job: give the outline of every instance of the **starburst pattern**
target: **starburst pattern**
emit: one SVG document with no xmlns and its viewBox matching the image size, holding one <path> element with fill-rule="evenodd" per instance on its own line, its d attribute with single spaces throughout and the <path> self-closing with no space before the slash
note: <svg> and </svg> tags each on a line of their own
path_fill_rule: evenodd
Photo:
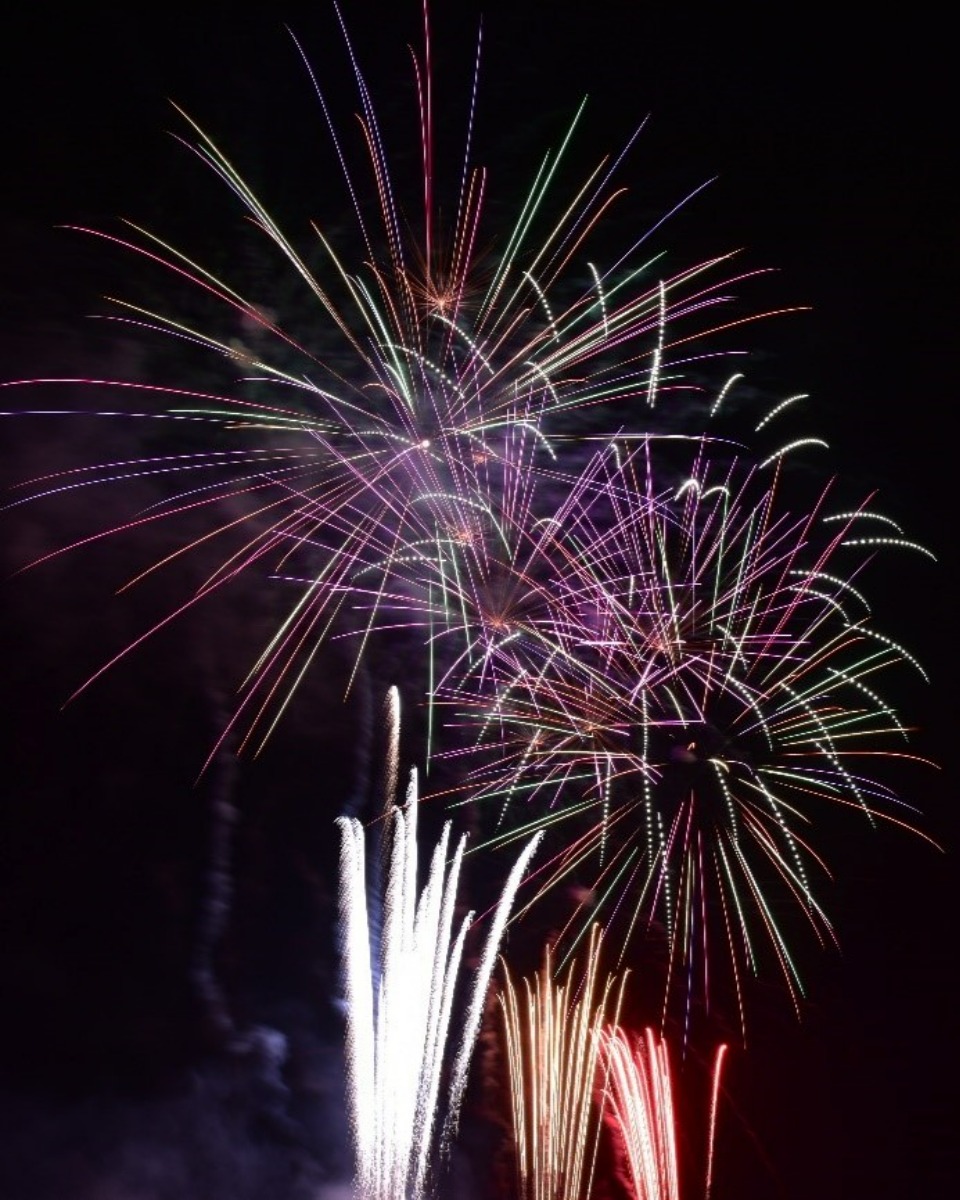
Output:
<svg viewBox="0 0 960 1200">
<path fill-rule="evenodd" d="M 905 753 L 906 729 L 878 689 L 877 677 L 912 657 L 876 629 L 855 579 L 864 562 L 859 527 L 879 516 L 867 508 L 835 513 L 829 486 L 798 510 L 785 503 L 779 460 L 766 467 L 711 460 L 709 442 L 693 442 L 685 479 L 664 470 L 654 438 L 601 450 L 536 542 L 536 558 L 515 577 L 515 591 L 528 607 L 485 653 L 496 660 L 492 694 L 468 671 L 449 681 L 444 698 L 471 739 L 450 755 L 471 766 L 465 791 L 498 812 L 498 844 L 533 826 L 552 829 L 555 852 L 541 872 L 540 895 L 568 878 L 589 889 L 581 929 L 598 916 L 621 927 L 623 942 L 657 918 L 667 931 L 671 967 L 688 1002 L 693 989 L 707 997 L 711 946 L 721 946 L 739 996 L 744 972 L 756 972 L 766 944 L 795 1000 L 802 989 L 783 906 L 786 900 L 821 942 L 834 934 L 814 888 L 826 869 L 813 841 L 817 816 L 836 804 L 914 829 L 908 809 L 861 765 L 865 754 Z"/>
</svg>

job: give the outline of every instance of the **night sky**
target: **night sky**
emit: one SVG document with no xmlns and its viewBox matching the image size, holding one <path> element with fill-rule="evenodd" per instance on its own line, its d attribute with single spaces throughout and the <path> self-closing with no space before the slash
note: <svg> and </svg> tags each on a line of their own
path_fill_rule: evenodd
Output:
<svg viewBox="0 0 960 1200">
<path fill-rule="evenodd" d="M 629 190 L 609 231 L 620 244 L 710 178 L 715 181 L 655 234 L 676 263 L 738 249 L 745 267 L 775 270 L 742 290 L 743 311 L 800 305 L 810 310 L 745 328 L 749 379 L 764 394 L 811 393 L 809 426 L 831 444 L 814 466 L 876 502 L 940 558 L 897 557 L 872 580 L 878 627 L 908 646 L 932 673 L 926 688 L 903 670 L 884 687 L 914 735 L 911 748 L 943 769 L 891 764 L 889 777 L 945 852 L 905 833 L 846 822 L 822 836 L 837 881 L 823 893 L 843 950 L 804 948 L 802 1020 L 772 977 L 755 990 L 747 1048 L 733 1046 L 717 1144 L 716 1200 L 941 1197 L 955 1194 L 956 958 L 954 743 L 953 383 L 955 239 L 947 27 L 909 17 L 837 28 L 798 9 L 745 17 L 594 0 L 574 20 L 549 3 L 433 3 L 437 159 L 458 159 L 479 14 L 485 16 L 475 160 L 489 165 L 488 225 L 511 217 L 542 149 L 555 144 L 583 95 L 590 95 L 576 163 L 619 148 L 647 113 L 651 117 L 621 175 Z M 202 530 L 199 523 L 96 541 L 20 574 L 24 564 L 140 511 L 154 499 L 150 480 L 134 479 L 1 513 L 4 760 L 0 842 L 0 1200 L 283 1200 L 336 1193 L 347 1167 L 337 1049 L 334 815 L 361 807 L 376 756 L 374 674 L 342 702 L 347 659 L 335 649 L 308 681 L 262 757 L 220 755 L 195 783 L 246 666 L 286 608 L 283 592 L 253 577 L 150 639 L 65 709 L 68 696 L 203 578 L 204 551 L 119 596 L 122 583 Z M 177 364 L 134 330 L 85 319 L 108 310 L 103 294 L 155 298 L 161 281 L 111 245 L 59 225 L 114 231 L 128 217 L 226 270 L 234 267 L 281 307 L 290 294 L 250 257 L 236 203 L 168 131 L 185 132 L 171 98 L 209 131 L 291 234 L 306 239 L 311 219 L 346 228 L 346 197 L 317 103 L 285 23 L 299 39 L 345 130 L 358 104 L 332 7 L 321 0 L 238 9 L 200 4 L 191 11 L 32 4 L 5 21 L 0 209 L 0 379 L 84 376 L 146 379 Z M 418 5 L 404 2 L 386 16 L 369 0 L 345 0 L 344 15 L 403 178 L 416 178 L 418 142 L 408 42 L 420 46 Z M 3 486 L 92 462 L 152 454 L 152 432 L 136 423 L 16 416 L 1 425 Z M 222 801 L 237 811 L 234 907 L 217 958 L 225 1011 L 190 990 L 211 807 Z M 454 1178 L 461 1195 L 499 1195 L 485 1157 L 490 1128 L 468 1118 Z M 75 388 L 4 389 L 0 409 L 75 408 L 92 402 Z M 223 1047 L 254 1027 L 284 1031 L 290 1055 L 282 1071 L 271 1065 L 267 1037 L 229 1053 Z M 403 750 L 408 763 L 421 754 L 411 733 Z"/>
</svg>

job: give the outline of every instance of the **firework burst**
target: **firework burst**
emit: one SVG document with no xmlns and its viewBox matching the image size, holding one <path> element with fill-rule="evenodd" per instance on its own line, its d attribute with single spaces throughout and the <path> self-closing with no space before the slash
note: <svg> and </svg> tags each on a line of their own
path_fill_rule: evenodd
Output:
<svg viewBox="0 0 960 1200">
<path fill-rule="evenodd" d="M 877 677 L 900 663 L 917 664 L 906 651 L 874 628 L 858 579 L 866 556 L 885 543 L 923 551 L 899 535 L 861 538 L 860 530 L 887 520 L 869 509 L 833 512 L 829 486 L 799 511 L 783 499 L 780 455 L 761 466 L 711 462 L 709 442 L 694 443 L 686 478 L 679 482 L 663 471 L 654 440 L 646 439 L 602 449 L 567 499 L 522 581 L 537 596 L 537 619 L 522 619 L 498 643 L 498 686 L 492 698 L 463 673 L 444 697 L 457 714 L 451 721 L 474 734 L 466 750 L 450 751 L 473 766 L 466 786 L 471 800 L 492 803 L 501 830 L 491 840 L 505 842 L 534 826 L 553 829 L 555 852 L 540 873 L 540 895 L 567 879 L 586 887 L 585 914 L 570 926 L 574 941 L 593 918 L 620 925 L 624 942 L 656 919 L 667 932 L 671 974 L 688 1008 L 693 992 L 708 997 L 711 959 L 729 962 L 742 1013 L 742 976 L 757 971 L 766 944 L 796 1002 L 802 990 L 784 900 L 822 942 L 834 934 L 814 888 L 826 870 L 812 840 L 816 816 L 836 804 L 913 829 L 907 807 L 861 765 L 865 756 L 905 753 L 906 729 L 878 689 Z"/>
<path fill-rule="evenodd" d="M 682 373 L 697 352 L 688 344 L 736 320 L 710 316 L 731 300 L 724 256 L 668 274 L 647 251 L 645 232 L 598 266 L 589 256 L 598 230 L 622 194 L 615 175 L 631 144 L 568 183 L 565 168 L 583 108 L 536 170 L 514 224 L 499 241 L 483 230 L 487 172 L 473 162 L 474 84 L 461 160 L 453 168 L 436 169 L 428 23 L 422 56 L 414 58 L 424 181 L 414 203 L 399 194 L 375 106 L 338 13 L 357 86 L 365 166 L 358 168 L 305 55 L 305 64 L 340 164 L 356 230 L 352 237 L 317 226 L 309 249 L 296 246 L 220 147 L 186 113 L 184 145 L 223 181 L 301 294 L 292 330 L 245 289 L 149 231 L 132 224 L 121 235 L 85 230 L 134 254 L 147 270 L 157 271 L 186 310 L 118 301 L 112 319 L 141 332 L 162 334 L 185 356 L 207 351 L 224 388 L 103 380 L 58 381 L 94 386 L 110 398 L 100 411 L 167 422 L 188 445 L 138 461 L 106 462 L 25 485 L 31 498 L 116 483 L 133 475 L 154 479 L 164 492 L 153 508 L 77 544 L 126 532 L 145 533 L 154 522 L 209 522 L 143 574 L 174 568 L 182 556 L 202 548 L 212 564 L 204 581 L 156 629 L 249 570 L 281 578 L 297 598 L 250 668 L 235 721 L 255 745 L 268 737 L 324 641 L 337 634 L 354 638 L 358 662 L 372 635 L 415 623 L 435 655 L 437 677 L 476 655 L 476 643 L 504 626 L 502 590 L 525 548 L 515 531 L 528 529 L 546 507 L 534 497 L 538 478 L 554 493 L 579 471 L 557 462 L 558 439 L 575 411 L 667 407 L 672 393 L 691 388 Z M 450 236 L 440 236 L 440 209 L 456 214 Z M 476 612 L 450 601 L 467 590 L 479 601 Z"/>
</svg>

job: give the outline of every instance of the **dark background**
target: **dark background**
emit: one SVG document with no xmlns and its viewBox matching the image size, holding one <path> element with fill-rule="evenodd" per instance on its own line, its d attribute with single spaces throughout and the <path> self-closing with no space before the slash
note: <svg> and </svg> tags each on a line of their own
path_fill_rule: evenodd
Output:
<svg viewBox="0 0 960 1200">
<path fill-rule="evenodd" d="M 653 114 L 622 175 L 631 192 L 612 233 L 648 226 L 706 178 L 719 178 L 654 237 L 679 263 L 742 246 L 745 265 L 778 269 L 743 295 L 746 307 L 809 305 L 812 311 L 747 328 L 751 378 L 778 393 L 811 392 L 811 424 L 832 446 L 822 465 L 862 491 L 879 487 L 881 507 L 937 553 L 941 565 L 901 557 L 873 589 L 879 627 L 908 646 L 931 669 L 932 686 L 888 685 L 921 753 L 945 769 L 892 771 L 944 854 L 907 835 L 847 826 L 827 851 L 838 878 L 826 897 L 844 948 L 803 962 L 809 994 L 799 1023 L 773 984 L 759 996 L 747 1048 L 734 1047 L 718 1145 L 716 1197 L 944 1197 L 955 1194 L 955 948 L 954 653 L 954 210 L 947 27 L 911 14 L 844 25 L 782 8 L 766 16 L 593 2 L 571 17 L 550 3 L 486 3 L 475 160 L 490 164 L 489 224 L 512 214 L 537 156 L 557 139 L 583 93 L 590 96 L 576 163 L 618 148 L 643 116 Z M 284 605 L 254 580 L 163 632 L 61 713 L 70 692 L 170 606 L 163 582 L 114 598 L 118 584 L 174 546 L 172 532 L 107 540 L 15 576 L 22 564 L 149 503 L 149 485 L 135 479 L 111 491 L 15 509 L 3 515 L 5 768 L 3 814 L 0 1198 L 298 1197 L 335 1184 L 345 1166 L 336 1051 L 332 815 L 363 793 L 373 699 L 340 700 L 344 664 L 335 657 L 308 684 L 268 753 L 233 770 L 224 756 L 199 786 L 193 784 L 242 668 Z M 141 265 L 59 224 L 114 229 L 124 215 L 226 263 L 239 228 L 225 190 L 164 132 L 181 128 L 168 96 L 207 127 L 287 229 L 306 237 L 309 219 L 344 220 L 344 191 L 310 85 L 283 24 L 295 30 L 345 129 L 358 105 L 333 12 L 327 5 L 290 3 L 248 14 L 204 4 L 190 10 L 29 6 L 4 26 L 0 377 L 135 375 L 147 366 L 134 334 L 84 320 Z M 273 1078 L 261 1045 L 225 1056 L 222 1031 L 207 1028 L 185 981 L 203 892 L 207 811 L 219 793 L 245 815 L 238 835 L 237 900 L 220 963 L 237 1029 L 257 1024 L 285 1030 L 292 1048 L 287 1074 Z M 419 12 L 412 2 L 389 14 L 358 0 L 344 14 L 403 173 L 416 171 L 417 133 L 407 41 L 419 46 Z M 80 463 L 135 454 L 139 430 L 107 423 L 21 418 L 2 424 L 5 483 Z M 433 4 L 438 150 L 458 156 L 479 5 Z M 0 408 L 72 407 L 78 394 L 41 389 L 30 399 L 7 391 Z M 476 1194 L 493 1194 L 493 1185 L 474 1161 Z"/>
</svg>

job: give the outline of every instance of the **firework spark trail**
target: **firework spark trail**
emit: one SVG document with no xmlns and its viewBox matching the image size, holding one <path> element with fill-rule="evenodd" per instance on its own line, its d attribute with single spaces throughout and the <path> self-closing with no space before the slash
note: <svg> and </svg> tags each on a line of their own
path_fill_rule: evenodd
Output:
<svg viewBox="0 0 960 1200">
<path fill-rule="evenodd" d="M 610 979 L 597 989 L 600 939 L 594 928 L 582 979 L 572 963 L 562 985 L 552 980 L 552 960 L 548 951 L 543 969 L 533 982 L 524 981 L 524 994 L 520 998 L 509 974 L 505 971 L 505 985 L 498 997 L 503 1016 L 508 1058 L 518 1179 L 523 1200 L 584 1200 L 590 1193 L 600 1127 L 600 1111 L 594 1100 L 601 1032 L 614 994 L 614 981 Z M 613 1007 L 619 1011 L 619 995 Z"/>
<path fill-rule="evenodd" d="M 609 1112 L 627 1163 L 634 1200 L 678 1200 L 682 1197 L 677 1139 L 677 1119 L 673 1096 L 673 1084 L 667 1043 L 650 1029 L 632 1047 L 625 1031 L 614 1024 L 600 1033 L 601 1061 L 604 1065 L 609 1101 Z M 712 1076 L 708 1130 L 704 1197 L 708 1200 L 712 1186 L 717 1099 L 726 1047 L 721 1045 L 716 1054 Z"/>
<path fill-rule="evenodd" d="M 610 1111 L 619 1131 L 627 1158 L 635 1200 L 679 1200 L 680 1188 L 672 1082 L 666 1045 L 648 1029 L 645 1040 L 632 1052 L 626 1035 L 621 1029 L 603 1032 L 601 1043 L 603 1056 L 608 1068 L 611 1098 Z"/>
<path fill-rule="evenodd" d="M 389 871 L 384 891 L 382 940 L 379 953 L 371 952 L 371 924 L 368 918 L 364 830 L 356 819 L 339 818 L 342 836 L 340 908 L 345 982 L 348 1099 L 356 1160 L 356 1186 L 360 1200 L 421 1200 L 428 1183 L 454 993 L 471 913 L 453 934 L 453 916 L 465 838 L 461 839 L 448 864 L 449 822 L 435 849 L 424 888 L 417 897 L 417 797 L 414 777 L 404 809 L 393 812 Z M 454 1134 L 491 969 L 516 890 L 539 840 L 533 836 L 516 862 L 496 909 L 468 1001 L 468 1012 L 453 1064 L 446 1105 L 445 1145 Z"/>
</svg>

